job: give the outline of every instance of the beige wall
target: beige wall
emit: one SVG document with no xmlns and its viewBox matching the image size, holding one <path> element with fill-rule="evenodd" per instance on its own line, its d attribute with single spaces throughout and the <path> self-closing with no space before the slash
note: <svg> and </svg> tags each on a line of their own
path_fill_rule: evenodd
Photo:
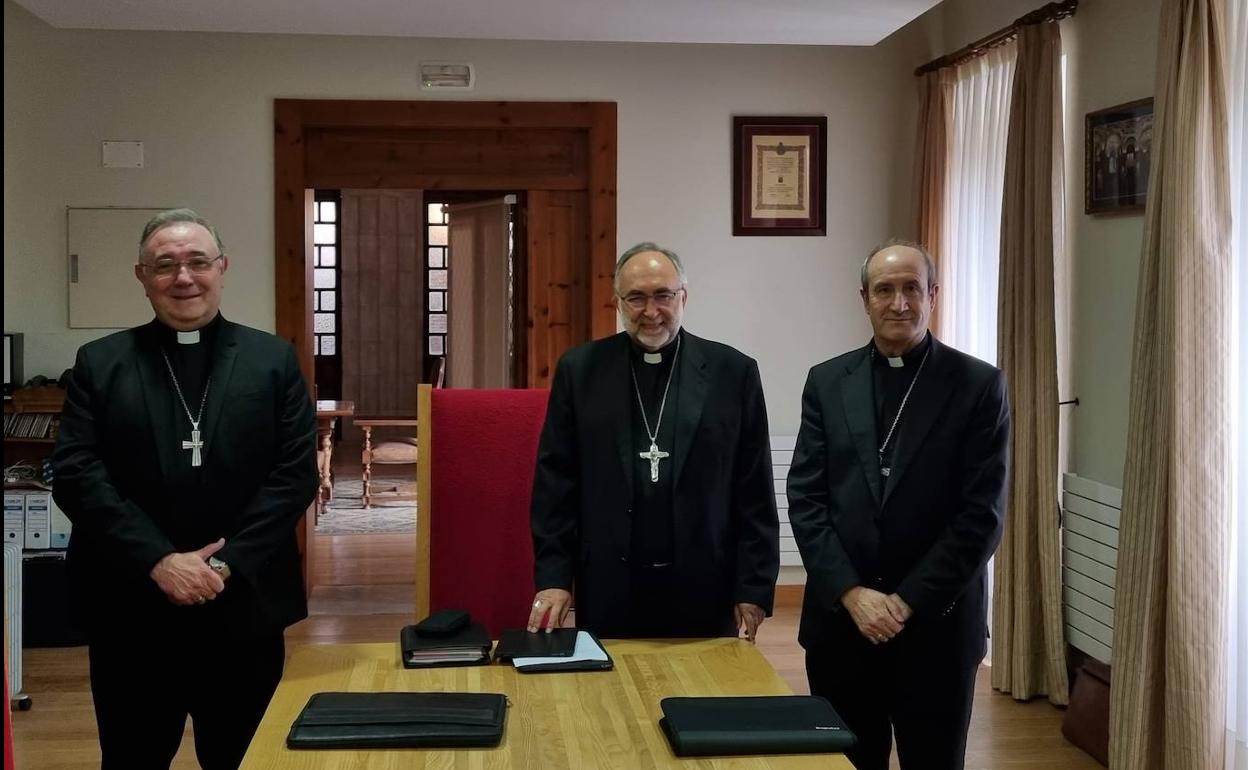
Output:
<svg viewBox="0 0 1248 770">
<path fill-rule="evenodd" d="M 1127 408 L 1137 273 L 1143 230 L 1142 214 L 1092 217 L 1083 213 L 1083 118 L 1087 112 L 1152 95 L 1160 0 L 1084 0 L 1075 17 L 1061 23 L 1066 60 L 1066 109 L 1067 235 L 1071 260 L 1070 278 L 1072 383 L 1063 387 L 1063 398 L 1079 397 L 1080 406 L 1062 408 L 1063 419 L 1074 420 L 1071 470 L 1096 481 L 1120 488 L 1126 448 Z M 954 50 L 996 30 L 1042 4 L 1037 0 L 947 0 L 883 43 L 910 54 L 912 66 Z M 912 153 L 913 139 L 903 139 L 897 154 Z"/>
<path fill-rule="evenodd" d="M 912 85 L 888 49 L 759 46 L 595 44 L 56 30 L 5 0 L 4 328 L 26 333 L 27 372 L 55 375 L 70 365 L 77 345 L 102 333 L 67 329 L 64 207 L 193 205 L 218 224 L 232 258 L 223 309 L 229 318 L 273 329 L 272 100 L 277 97 L 421 99 L 416 68 L 421 60 L 467 60 L 476 64 L 479 84 L 472 99 L 611 100 L 619 103 L 618 243 L 622 248 L 641 240 L 657 240 L 685 257 L 691 280 L 687 325 L 691 331 L 732 344 L 759 359 L 774 433 L 794 433 L 798 424 L 801 386 L 810 365 L 865 341 L 870 331 L 855 294 L 856 271 L 864 249 L 891 231 L 898 217 L 896 151 L 911 119 Z M 730 222 L 730 117 L 734 114 L 825 114 L 830 125 L 828 237 L 732 238 Z M 147 166 L 139 171 L 102 169 L 99 142 L 106 139 L 143 140 Z M 145 302 L 138 285 L 118 302 Z"/>
</svg>

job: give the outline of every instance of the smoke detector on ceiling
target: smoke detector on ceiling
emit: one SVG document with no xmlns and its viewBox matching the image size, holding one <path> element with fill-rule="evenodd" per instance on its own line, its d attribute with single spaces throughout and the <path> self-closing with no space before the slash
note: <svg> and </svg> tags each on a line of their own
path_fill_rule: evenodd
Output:
<svg viewBox="0 0 1248 770">
<path fill-rule="evenodd" d="M 469 63 L 425 62 L 420 65 L 421 86 L 422 90 L 471 90 L 475 84 L 475 73 L 473 65 Z"/>
</svg>

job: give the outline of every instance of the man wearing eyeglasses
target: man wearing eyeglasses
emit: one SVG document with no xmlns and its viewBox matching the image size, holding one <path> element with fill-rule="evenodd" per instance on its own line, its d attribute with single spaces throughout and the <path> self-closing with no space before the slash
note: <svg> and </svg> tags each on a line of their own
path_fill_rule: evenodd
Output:
<svg viewBox="0 0 1248 770">
<path fill-rule="evenodd" d="M 283 629 L 307 615 L 294 527 L 317 493 L 314 411 L 293 348 L 281 338 L 225 320 L 218 311 L 229 261 L 211 224 L 188 208 L 158 213 L 143 230 L 135 272 L 156 316 L 146 325 L 107 336 L 80 348 L 71 377 L 53 458 L 55 499 L 74 524 L 67 557 L 78 609 L 88 636 L 91 683 L 104 768 L 167 768 L 180 746 L 188 714 L 194 723 L 195 751 L 203 768 L 237 768 L 280 677 L 284 662 Z"/>
<path fill-rule="evenodd" d="M 778 533 L 766 410 L 756 362 L 733 348 L 692 335 L 681 327 L 689 290 L 678 255 L 650 242 L 627 249 L 617 262 L 613 289 L 624 332 L 568 350 L 556 368 L 535 474 L 532 515 L 537 593 L 530 610 L 529 631 L 563 626 L 575 592 L 576 625 L 606 637 L 705 637 L 744 634 L 751 641 L 771 608 L 779 564 Z"/>
</svg>

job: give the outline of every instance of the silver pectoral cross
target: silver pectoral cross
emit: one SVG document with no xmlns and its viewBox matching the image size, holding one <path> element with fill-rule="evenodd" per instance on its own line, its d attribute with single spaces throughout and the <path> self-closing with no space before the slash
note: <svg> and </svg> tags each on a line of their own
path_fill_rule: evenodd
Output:
<svg viewBox="0 0 1248 770">
<path fill-rule="evenodd" d="M 182 448 L 191 450 L 192 454 L 191 463 L 192 467 L 198 467 L 202 465 L 202 459 L 201 450 L 204 444 L 201 438 L 201 432 L 196 425 L 193 425 L 190 440 L 186 440 L 182 441 Z"/>
<path fill-rule="evenodd" d="M 653 440 L 648 451 L 639 453 L 640 458 L 650 462 L 650 477 L 652 482 L 658 482 L 659 461 L 670 456 L 668 452 L 659 450 L 656 443 Z"/>
</svg>

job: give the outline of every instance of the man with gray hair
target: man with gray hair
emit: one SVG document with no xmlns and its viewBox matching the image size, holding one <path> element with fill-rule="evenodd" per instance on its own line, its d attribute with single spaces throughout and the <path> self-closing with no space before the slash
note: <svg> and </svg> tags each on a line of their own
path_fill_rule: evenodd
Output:
<svg viewBox="0 0 1248 770">
<path fill-rule="evenodd" d="M 874 333 L 868 344 L 811 368 L 803 395 L 801 424 L 788 479 L 789 516 L 808 576 L 799 630 L 812 694 L 827 698 L 859 739 L 847 755 L 858 770 L 887 770 L 893 734 L 902 769 L 959 770 L 963 765 L 976 671 L 986 649 L 986 564 L 1001 535 L 1011 416 L 1002 371 L 943 344 L 928 332 L 928 321 L 939 291 L 930 257 L 920 245 L 893 239 L 872 250 L 863 263 L 860 296 Z"/>
<path fill-rule="evenodd" d="M 207 770 L 237 768 L 284 671 L 284 628 L 307 615 L 295 527 L 318 491 L 314 411 L 293 347 L 278 337 L 224 320 L 219 310 L 229 259 L 213 226 L 189 208 L 158 213 L 142 231 L 134 274 L 151 303 L 156 318 L 142 326 L 116 333 L 82 346 L 72 372 L 53 456 L 55 501 L 73 522 L 67 564 L 89 645 L 90 678 L 104 769 L 167 768 L 179 749 L 188 715 L 193 720 L 196 757 Z"/>
<path fill-rule="evenodd" d="M 614 280 L 615 304 L 625 331 L 569 350 L 557 365 L 539 448 L 532 503 L 536 588 L 528 626 L 530 631 L 562 626 L 576 592 L 576 625 L 606 637 L 702 637 L 744 634 L 750 641 L 771 609 L 779 564 L 778 531 L 766 410 L 756 362 L 733 348 L 694 336 L 681 328 L 688 287 L 682 262 L 674 252 L 647 241 L 625 251 L 617 263 Z"/>
</svg>

